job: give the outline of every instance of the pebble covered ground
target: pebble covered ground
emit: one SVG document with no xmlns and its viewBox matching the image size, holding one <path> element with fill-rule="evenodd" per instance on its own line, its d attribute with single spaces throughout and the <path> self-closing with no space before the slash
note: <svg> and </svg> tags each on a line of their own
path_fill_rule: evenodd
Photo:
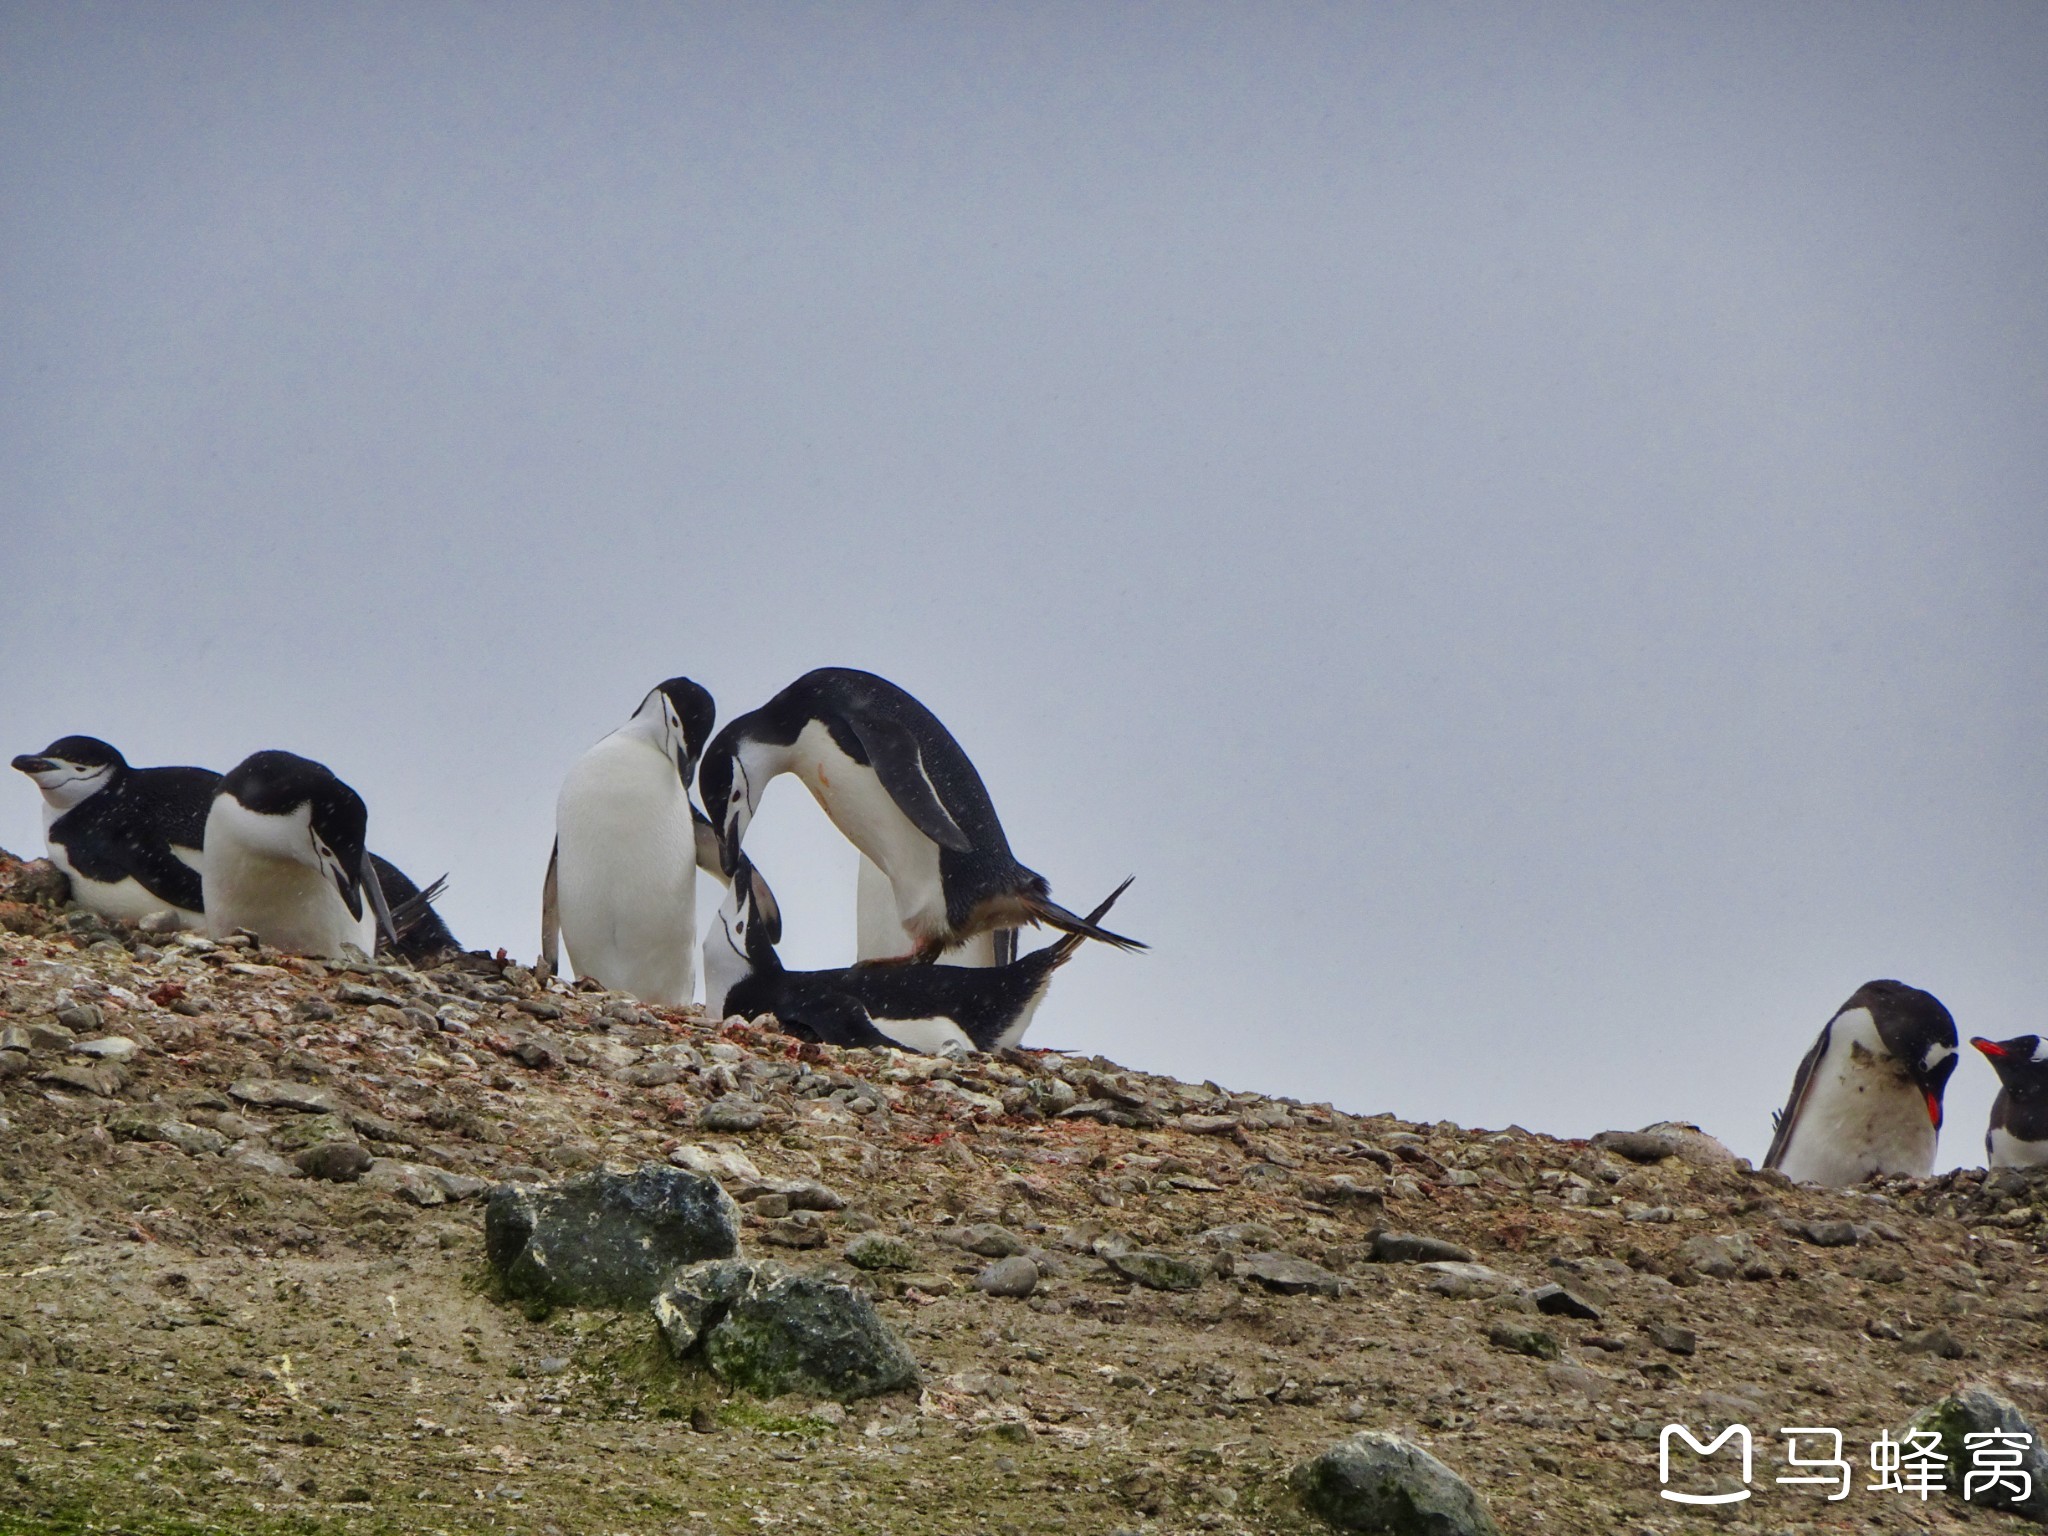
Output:
<svg viewBox="0 0 2048 1536">
<path fill-rule="evenodd" d="M 1467 1478 L 1509 1533 L 1964 1531 L 2021 1528 L 2011 1515 L 1867 1488 L 1866 1445 L 1960 1383 L 1984 1382 L 2048 1423 L 2042 1185 L 1976 1171 L 1834 1193 L 1795 1189 L 1683 1129 L 1581 1141 L 1426 1124 L 1173 1081 L 1091 1058 L 1026 1051 L 963 1061 L 797 1045 L 772 1031 L 540 982 L 524 967 L 474 955 L 431 970 L 286 958 L 248 944 L 118 929 L 57 906 L 47 866 L 0 859 L 0 1531 L 764 1532 L 1307 1532 L 1287 1471 L 1356 1428 L 1393 1429 Z M 648 1313 L 552 1312 L 498 1300 L 482 1260 L 482 1197 L 492 1185 L 662 1160 L 714 1173 L 743 1206 L 746 1252 L 831 1270 L 872 1290 L 924 1371 L 923 1391 L 846 1404 L 743 1399 L 668 1359 Z M 1757 1433 L 1755 1497 L 1713 1512 L 1658 1499 L 1659 1427 L 1741 1422 Z M 1846 1501 L 1783 1485 L 1782 1425 L 1838 1426 L 1859 1471 Z"/>
</svg>

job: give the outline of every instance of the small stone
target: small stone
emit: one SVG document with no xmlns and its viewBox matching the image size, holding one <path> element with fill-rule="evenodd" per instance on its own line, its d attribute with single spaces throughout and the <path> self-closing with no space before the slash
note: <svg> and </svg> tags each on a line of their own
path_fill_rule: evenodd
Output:
<svg viewBox="0 0 2048 1536">
<path fill-rule="evenodd" d="M 307 1177 L 331 1182 L 350 1183 L 358 1181 L 372 1164 L 371 1154 L 359 1144 L 352 1141 L 329 1140 L 301 1151 L 293 1160 L 301 1173 Z"/>
<path fill-rule="evenodd" d="M 360 1180 L 364 1187 L 395 1193 L 410 1203 L 422 1207 L 445 1205 L 450 1196 L 438 1175 L 441 1170 L 388 1158 L 375 1158 L 361 1173 Z"/>
<path fill-rule="evenodd" d="M 1209 1266 L 1204 1263 L 1153 1250 L 1134 1250 L 1103 1255 L 1112 1270 L 1146 1288 L 1165 1291 L 1191 1291 L 1199 1288 L 1211 1273 Z"/>
<path fill-rule="evenodd" d="M 1255 1253 L 1237 1262 L 1235 1273 L 1279 1294 L 1313 1293 L 1334 1298 L 1342 1293 L 1343 1283 L 1336 1275 L 1316 1264 L 1292 1255 L 1270 1251 Z"/>
<path fill-rule="evenodd" d="M 1276 1248 L 1282 1240 L 1280 1233 L 1271 1226 L 1256 1222 L 1230 1224 L 1207 1229 L 1195 1238 L 1196 1245 L 1232 1249 L 1250 1248 L 1255 1250 Z"/>
<path fill-rule="evenodd" d="M 1361 1431 L 1295 1468 L 1289 1482 L 1308 1509 L 1340 1531 L 1362 1536 L 1499 1536 L 1499 1529 L 1471 1487 L 1435 1456 L 1401 1437 L 1384 1431 Z"/>
<path fill-rule="evenodd" d="M 1647 1324 L 1644 1331 L 1653 1344 L 1664 1351 L 1683 1356 L 1691 1356 L 1696 1353 L 1698 1340 L 1696 1332 L 1689 1328 L 1654 1321 Z"/>
<path fill-rule="evenodd" d="M 26 1029 L 28 1048 L 35 1050 L 67 1050 L 77 1037 L 76 1033 L 70 1028 L 52 1020 L 39 1020 L 30 1021 Z"/>
<path fill-rule="evenodd" d="M 1040 1274 L 1033 1260 L 1022 1255 L 1013 1255 L 995 1260 L 974 1281 L 974 1288 L 992 1296 L 1008 1298 L 1022 1298 L 1030 1295 L 1037 1286 Z"/>
<path fill-rule="evenodd" d="M 339 1112 L 339 1103 L 333 1092 L 327 1088 L 289 1081 L 250 1078 L 237 1081 L 227 1090 L 232 1097 L 257 1107 L 286 1108 L 310 1114 L 334 1114 Z"/>
<path fill-rule="evenodd" d="M 1562 1348 L 1556 1337 L 1546 1331 L 1507 1321 L 1501 1321 L 1489 1326 L 1487 1333 L 1488 1341 L 1505 1350 L 1549 1361 L 1559 1360 Z"/>
<path fill-rule="evenodd" d="M 691 1428 L 695 1433 L 707 1435 L 716 1433 L 718 1428 L 715 1413 L 708 1406 L 698 1405 L 692 1409 L 690 1417 Z"/>
<path fill-rule="evenodd" d="M 1000 1258 L 1023 1253 L 1029 1245 L 1014 1233 L 998 1225 L 987 1223 L 978 1223 L 961 1230 L 956 1243 L 967 1251 L 987 1258 Z"/>
<path fill-rule="evenodd" d="M 1907 1351 L 1932 1355 L 1942 1359 L 1953 1360 L 1965 1358 L 1968 1352 L 1963 1343 L 1944 1327 L 1935 1326 L 1906 1336 L 1902 1345 Z"/>
<path fill-rule="evenodd" d="M 1845 1247 L 1857 1244 L 1863 1235 L 1863 1230 L 1847 1220 L 1799 1220 L 1787 1218 L 1779 1222 L 1780 1229 L 1790 1235 L 1815 1246 L 1824 1247 Z"/>
<path fill-rule="evenodd" d="M 1668 1133 L 1653 1131 L 1610 1131 L 1597 1134 L 1591 1140 L 1591 1146 L 1636 1163 L 1649 1164 L 1677 1155 L 1679 1148 L 1678 1138 Z"/>
<path fill-rule="evenodd" d="M 383 1005 L 393 1007 L 403 1007 L 404 999 L 390 992 L 353 982 L 343 982 L 334 989 L 335 1001 L 357 1006 Z"/>
<path fill-rule="evenodd" d="M 1339 1175 L 1303 1179 L 1301 1185 L 1303 1196 L 1313 1202 L 1342 1209 L 1351 1208 L 1380 1209 L 1384 1204 L 1384 1190 L 1378 1183 L 1362 1181 L 1350 1175 Z"/>
<path fill-rule="evenodd" d="M 59 1088 L 67 1088 L 101 1097 L 112 1097 L 124 1085 L 125 1076 L 119 1067 L 111 1064 L 84 1065 L 73 1063 L 65 1063 L 38 1075 L 37 1081 Z"/>
<path fill-rule="evenodd" d="M 871 1271 L 905 1271 L 915 1269 L 917 1261 L 913 1250 L 901 1240 L 878 1231 L 869 1231 L 860 1234 L 846 1245 L 842 1253 L 847 1261 L 859 1268 Z"/>
<path fill-rule="evenodd" d="M 753 1099 L 740 1094 L 727 1094 L 704 1106 L 699 1115 L 698 1123 L 703 1130 L 714 1132 L 743 1133 L 758 1130 L 765 1121 L 765 1113 L 761 1105 Z"/>
<path fill-rule="evenodd" d="M 798 1391 L 844 1401 L 917 1387 L 920 1377 L 914 1360 L 865 1294 L 853 1287 L 815 1275 L 794 1274 L 772 1261 L 725 1259 L 692 1264 L 675 1276 L 653 1301 L 654 1315 L 672 1352 L 680 1357 L 700 1350 L 714 1373 L 730 1385 L 766 1398 Z"/>
<path fill-rule="evenodd" d="M 821 1248 L 828 1240 L 829 1234 L 819 1213 L 805 1211 L 795 1213 L 786 1218 L 769 1222 L 762 1233 L 763 1241 L 773 1245 L 799 1249 Z"/>
<path fill-rule="evenodd" d="M 1452 1299 L 1491 1297 L 1520 1292 L 1522 1287 L 1514 1278 L 1482 1264 L 1445 1261 L 1433 1261 L 1418 1266 L 1424 1275 L 1424 1288 Z"/>
<path fill-rule="evenodd" d="M 785 1183 L 779 1191 L 787 1201 L 791 1210 L 829 1212 L 843 1210 L 848 1202 L 842 1194 L 813 1179 Z"/>
<path fill-rule="evenodd" d="M 2038 1524 L 2048 1525 L 2048 1453 L 2034 1427 L 2015 1403 L 1982 1383 L 1967 1385 L 1951 1396 L 1917 1413 L 1908 1428 L 1938 1434 L 1947 1464 L 1945 1481 L 1950 1497 L 2009 1511 Z M 1995 1434 L 2007 1437 L 2001 1442 L 1979 1441 L 2012 1447 L 2017 1453 L 2018 1469 L 2000 1481 L 1981 1470 L 1987 1465 L 1970 1446 L 1966 1437 Z M 2027 1488 L 2025 1498 L 2019 1497 L 2021 1483 Z"/>
<path fill-rule="evenodd" d="M 57 1009 L 54 1016 L 57 1023 L 75 1034 L 90 1034 L 100 1031 L 104 1026 L 104 1014 L 97 1005 L 88 1003 L 76 1003 Z"/>
<path fill-rule="evenodd" d="M 133 1058 L 142 1048 L 136 1040 L 120 1036 L 105 1036 L 76 1042 L 70 1048 L 71 1052 L 115 1063 L 125 1062 Z"/>
<path fill-rule="evenodd" d="M 256 1141 L 245 1139 L 232 1145 L 226 1154 L 230 1161 L 274 1177 L 285 1178 L 303 1177 L 296 1165 Z"/>
<path fill-rule="evenodd" d="M 1233 1115 L 1207 1115 L 1190 1113 L 1179 1115 L 1175 1123 L 1179 1129 L 1198 1135 L 1227 1136 L 1238 1129 L 1238 1118 Z"/>
<path fill-rule="evenodd" d="M 1759 1257 L 1754 1245 L 1745 1234 L 1735 1233 L 1714 1236 L 1702 1235 L 1687 1239 L 1681 1246 L 1678 1256 L 1688 1265 L 1702 1275 L 1720 1279 L 1736 1278 L 1744 1266 Z"/>
<path fill-rule="evenodd" d="M 1546 1314 L 1564 1316 L 1599 1323 L 1602 1315 L 1596 1307 L 1563 1286 L 1552 1283 L 1539 1287 L 1529 1294 L 1539 1311 Z"/>
<path fill-rule="evenodd" d="M 1374 1239 L 1371 1257 L 1376 1262 L 1451 1262 L 1470 1263 L 1475 1258 L 1472 1252 L 1458 1244 L 1426 1235 L 1382 1231 Z"/>
</svg>

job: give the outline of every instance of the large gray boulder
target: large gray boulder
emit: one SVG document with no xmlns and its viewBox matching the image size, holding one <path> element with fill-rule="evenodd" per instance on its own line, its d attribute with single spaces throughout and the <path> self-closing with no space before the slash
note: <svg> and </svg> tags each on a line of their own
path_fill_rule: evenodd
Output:
<svg viewBox="0 0 2048 1536">
<path fill-rule="evenodd" d="M 679 1359 L 699 1351 L 714 1373 L 729 1385 L 763 1398 L 794 1392 L 850 1400 L 917 1387 L 919 1370 L 903 1344 L 862 1291 L 824 1276 L 793 1272 L 777 1262 L 730 1259 L 696 1264 L 683 1271 L 653 1300 L 654 1315 L 670 1348 Z"/>
<path fill-rule="evenodd" d="M 2019 1483 L 1981 1479 L 1967 1488 L 1970 1503 L 2006 1510 L 2039 1524 L 2048 1524 L 2048 1455 L 2033 1427 L 2015 1403 L 1982 1384 L 1972 1384 L 1913 1416 L 1909 1429 L 1939 1433 L 1948 1466 L 1945 1482 L 1951 1497 L 1963 1499 L 1970 1471 L 1995 1464 L 1978 1459 L 1987 1443 L 1980 1442 L 1975 1455 L 1964 1437 L 1998 1431 L 2027 1438 L 2017 1460 L 2022 1483 L 2029 1489 L 2026 1499 L 2015 1497 Z"/>
<path fill-rule="evenodd" d="M 1369 1536 L 1499 1536 L 1499 1530 L 1473 1490 L 1446 1465 L 1415 1444 L 1386 1431 L 1364 1431 L 1349 1437 L 1294 1469 L 1290 1483 L 1307 1508 L 1339 1530 Z"/>
<path fill-rule="evenodd" d="M 644 1307 L 682 1266 L 734 1254 L 738 1247 L 739 1211 L 720 1185 L 706 1176 L 651 1162 L 630 1174 L 593 1172 L 554 1186 L 500 1185 L 491 1194 L 485 1213 L 486 1257 L 510 1294 L 558 1306 Z"/>
</svg>

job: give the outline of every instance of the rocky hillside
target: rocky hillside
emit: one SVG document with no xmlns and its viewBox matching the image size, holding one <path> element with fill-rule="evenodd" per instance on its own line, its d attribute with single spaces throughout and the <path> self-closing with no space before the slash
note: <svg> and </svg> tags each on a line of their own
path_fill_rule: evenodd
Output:
<svg viewBox="0 0 2048 1536">
<path fill-rule="evenodd" d="M 2020 1519 L 1950 1497 L 1869 1491 L 1868 1443 L 1963 1383 L 1982 1383 L 2035 1418 L 2048 1414 L 2041 1187 L 1972 1172 L 1835 1194 L 1792 1189 L 1683 1128 L 1574 1142 L 1267 1099 L 1067 1055 L 1021 1052 L 971 1062 L 818 1048 L 597 992 L 544 987 L 523 967 L 475 955 L 436 969 L 308 963 L 240 944 L 115 930 L 61 908 L 45 865 L 0 864 L 0 1532 L 1037 1532 L 1327 1530 L 1289 1490 L 1289 1469 L 1359 1428 L 1398 1431 L 1465 1477 L 1505 1532 L 2020 1530 Z M 483 1259 L 483 1198 L 492 1186 L 651 1163 L 709 1171 L 741 1205 L 743 1251 L 825 1271 L 871 1293 L 921 1372 L 921 1388 L 846 1402 L 732 1393 L 700 1363 L 676 1364 L 646 1310 L 573 1310 L 505 1300 Z M 1715 1511 L 1659 1500 L 1659 1429 L 1740 1422 L 1756 1432 L 1753 1498 Z M 1839 1427 L 1858 1473 L 1845 1501 L 1785 1485 L 1783 1425 Z M 1734 1491 L 1687 1459 L 1672 1486 Z"/>
</svg>

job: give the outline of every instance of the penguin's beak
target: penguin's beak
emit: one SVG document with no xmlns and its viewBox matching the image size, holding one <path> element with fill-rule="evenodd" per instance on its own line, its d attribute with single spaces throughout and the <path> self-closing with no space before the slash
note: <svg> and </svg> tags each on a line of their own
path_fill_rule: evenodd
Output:
<svg viewBox="0 0 2048 1536">
<path fill-rule="evenodd" d="M 2004 1057 L 2007 1053 L 2003 1046 L 1986 1038 L 1978 1037 L 1973 1037 L 1970 1043 L 1985 1056 L 1994 1060 Z"/>
<path fill-rule="evenodd" d="M 48 758 L 25 754 L 15 756 L 11 761 L 11 766 L 18 771 L 31 776 L 38 773 L 50 770 L 54 765 Z"/>
<path fill-rule="evenodd" d="M 1926 1091 L 1924 1097 L 1932 1126 L 1938 1132 L 1942 1128 L 1943 1120 L 1942 1099 L 1933 1091 Z"/>
</svg>

